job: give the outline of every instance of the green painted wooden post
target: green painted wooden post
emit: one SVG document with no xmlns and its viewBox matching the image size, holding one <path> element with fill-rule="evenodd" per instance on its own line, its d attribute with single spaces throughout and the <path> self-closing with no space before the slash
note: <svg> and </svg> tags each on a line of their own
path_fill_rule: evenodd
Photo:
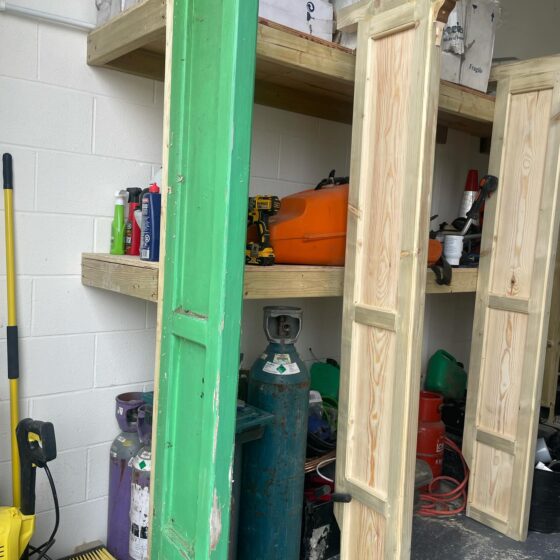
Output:
<svg viewBox="0 0 560 560">
<path fill-rule="evenodd" d="M 173 15 L 167 215 L 157 422 L 151 553 L 152 560 L 227 559 L 231 473 L 235 427 L 244 259 L 243 252 L 246 225 L 257 24 L 257 0 L 174 0 Z"/>
</svg>

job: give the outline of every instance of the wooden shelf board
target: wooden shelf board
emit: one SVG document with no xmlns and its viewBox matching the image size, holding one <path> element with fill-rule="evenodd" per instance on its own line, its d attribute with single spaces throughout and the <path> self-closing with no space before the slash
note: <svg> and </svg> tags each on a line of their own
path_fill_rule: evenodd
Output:
<svg viewBox="0 0 560 560">
<path fill-rule="evenodd" d="M 344 267 L 299 266 L 295 265 L 277 265 L 270 267 L 261 267 L 247 266 L 245 270 L 244 299 L 267 299 L 321 297 L 341 297 L 343 292 Z M 158 300 L 158 281 L 159 263 L 141 261 L 138 257 L 117 256 L 106 254 L 82 254 L 82 283 L 87 286 L 103 289 L 154 302 Z M 427 276 L 426 293 L 433 294 L 475 292 L 478 274 L 478 269 L 453 269 L 453 283 L 449 286 L 438 286 L 435 281 L 435 276 L 429 271 Z"/>
<path fill-rule="evenodd" d="M 82 254 L 82 285 L 99 288 L 135 297 L 149 301 L 158 302 L 158 284 L 159 264 L 150 262 L 142 261 L 137 257 L 111 255 L 107 254 Z"/>
<path fill-rule="evenodd" d="M 269 106 L 351 124 L 352 118 L 355 63 L 355 55 L 351 50 L 262 19 L 258 27 L 255 102 Z M 165 0 L 145 0 L 92 32 L 88 35 L 88 65 L 106 67 L 157 80 L 164 80 L 165 32 Z M 442 80 L 439 101 L 441 124 L 483 137 L 491 135 L 494 107 L 494 97 Z"/>
</svg>

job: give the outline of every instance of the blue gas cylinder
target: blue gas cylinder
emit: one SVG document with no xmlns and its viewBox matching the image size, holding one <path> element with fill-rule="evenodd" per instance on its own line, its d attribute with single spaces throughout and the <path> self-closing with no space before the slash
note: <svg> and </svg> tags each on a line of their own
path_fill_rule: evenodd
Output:
<svg viewBox="0 0 560 560">
<path fill-rule="evenodd" d="M 294 345 L 301 329 L 302 319 L 302 309 L 289 307 L 264 307 L 264 327 L 270 344 L 251 368 L 247 400 L 249 404 L 274 415 L 274 420 L 265 430 L 262 439 L 246 444 L 244 452 L 239 531 L 238 560 L 298 560 L 300 556 L 301 531 L 310 376 Z"/>
</svg>

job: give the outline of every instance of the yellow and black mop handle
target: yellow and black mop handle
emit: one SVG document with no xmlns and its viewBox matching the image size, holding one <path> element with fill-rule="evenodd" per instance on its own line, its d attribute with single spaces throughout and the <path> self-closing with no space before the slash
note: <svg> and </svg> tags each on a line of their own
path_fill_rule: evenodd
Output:
<svg viewBox="0 0 560 560">
<path fill-rule="evenodd" d="M 3 156 L 3 176 L 5 223 L 6 260 L 8 321 L 7 322 L 7 354 L 10 397 L 10 423 L 11 445 L 13 505 L 19 508 L 21 503 L 20 459 L 16 434 L 16 430 L 19 419 L 19 408 L 18 393 L 19 371 L 18 334 L 16 319 L 16 300 L 15 277 L 14 244 L 13 184 L 12 155 L 6 152 Z"/>
</svg>

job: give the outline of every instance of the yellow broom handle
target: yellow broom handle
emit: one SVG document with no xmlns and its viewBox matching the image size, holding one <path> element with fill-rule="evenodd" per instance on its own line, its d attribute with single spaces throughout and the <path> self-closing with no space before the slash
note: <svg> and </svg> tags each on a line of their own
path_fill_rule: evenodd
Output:
<svg viewBox="0 0 560 560">
<path fill-rule="evenodd" d="M 11 443 L 12 473 L 12 484 L 13 502 L 15 507 L 20 508 L 21 496 L 20 462 L 16 434 L 16 428 L 19 421 L 19 397 L 18 392 L 19 374 L 18 341 L 16 312 L 14 241 L 13 204 L 13 187 L 12 156 L 4 153 L 3 160 L 5 227 L 8 317 L 7 328 L 7 337 L 8 371 L 10 394 L 10 421 Z"/>
</svg>

